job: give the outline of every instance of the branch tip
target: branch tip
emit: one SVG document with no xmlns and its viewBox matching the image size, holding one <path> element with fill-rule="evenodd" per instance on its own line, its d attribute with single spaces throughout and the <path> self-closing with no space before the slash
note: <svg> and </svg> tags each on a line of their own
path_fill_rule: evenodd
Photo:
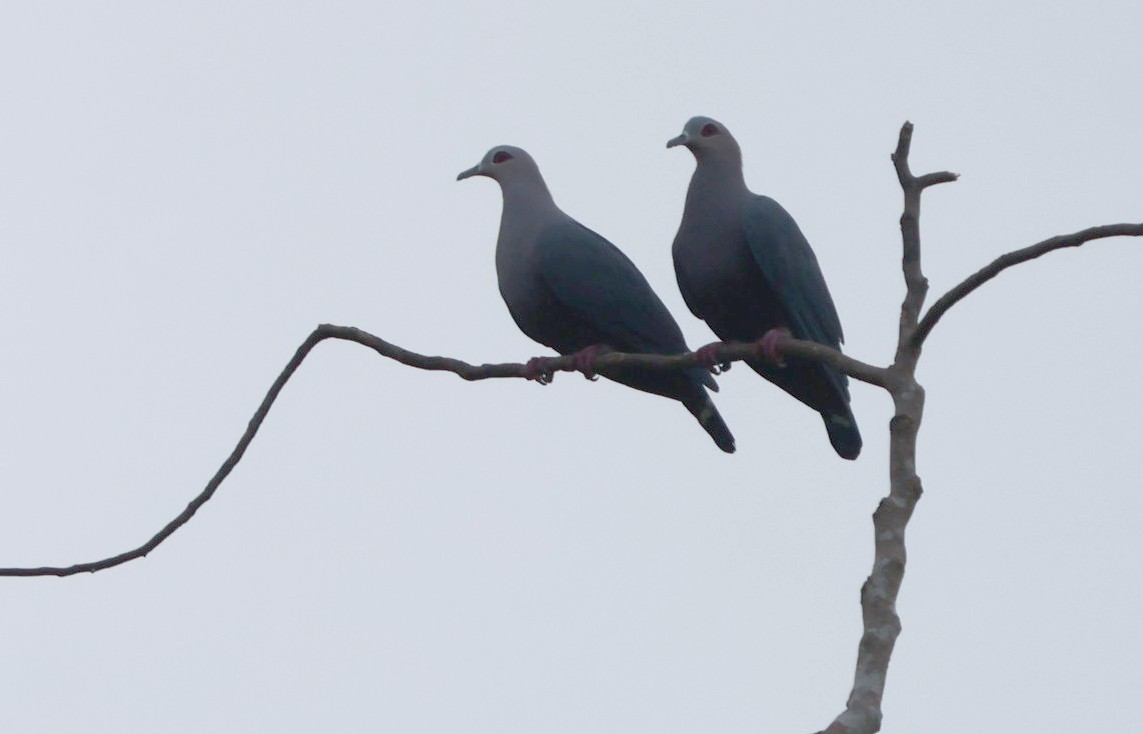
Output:
<svg viewBox="0 0 1143 734">
<path fill-rule="evenodd" d="M 1022 249 L 1006 253 L 955 286 L 939 298 L 928 310 L 920 320 L 910 339 L 910 345 L 918 350 L 937 323 L 952 306 L 1008 268 L 1060 249 L 1079 246 L 1094 240 L 1122 236 L 1143 236 L 1143 223 L 1122 223 L 1092 227 L 1066 235 L 1056 236 Z"/>
</svg>

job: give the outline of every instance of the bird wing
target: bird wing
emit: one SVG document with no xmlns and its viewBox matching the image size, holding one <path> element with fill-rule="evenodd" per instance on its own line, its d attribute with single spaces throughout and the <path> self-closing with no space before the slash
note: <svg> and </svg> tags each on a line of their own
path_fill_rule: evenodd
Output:
<svg viewBox="0 0 1143 734">
<path fill-rule="evenodd" d="M 763 196 L 755 196 L 749 202 L 743 215 L 744 232 L 750 252 L 770 287 L 778 296 L 793 322 L 790 326 L 796 336 L 835 347 L 844 340 L 841 324 L 815 255 L 805 237 L 791 215 L 774 200 Z"/>
<path fill-rule="evenodd" d="M 634 264 L 617 248 L 598 234 L 573 221 L 544 228 L 537 244 L 540 278 L 555 298 L 602 333 L 615 348 L 665 353 L 685 351 L 685 342 L 677 324 Z"/>
<path fill-rule="evenodd" d="M 547 227 L 540 233 L 537 248 L 540 279 L 554 298 L 599 332 L 602 342 L 622 351 L 670 354 L 688 351 L 679 326 L 641 273 L 625 254 L 606 239 L 571 219 Z M 696 370 L 696 377 L 704 384 L 717 390 L 714 381 L 706 371 Z"/>
<path fill-rule="evenodd" d="M 698 318 L 705 320 L 697 299 L 694 295 L 689 283 L 689 278 L 687 273 L 687 269 L 678 255 L 673 255 L 673 261 L 677 285 L 685 303 L 692 314 Z"/>
</svg>

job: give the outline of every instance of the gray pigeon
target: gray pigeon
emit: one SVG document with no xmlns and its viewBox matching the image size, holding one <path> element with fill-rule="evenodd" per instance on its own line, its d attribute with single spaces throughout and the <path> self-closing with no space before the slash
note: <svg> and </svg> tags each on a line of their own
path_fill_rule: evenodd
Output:
<svg viewBox="0 0 1143 734">
<path fill-rule="evenodd" d="M 556 206 L 534 160 L 522 148 L 499 145 L 489 151 L 478 165 L 459 174 L 458 180 L 480 175 L 498 181 L 504 198 L 496 255 L 496 267 L 500 291 L 515 322 L 526 335 L 564 355 L 579 355 L 586 365 L 601 348 L 636 353 L 674 354 L 689 351 L 677 323 L 634 264 L 609 241 L 575 221 Z M 724 452 L 735 452 L 734 438 L 705 390 L 718 390 L 712 376 L 703 368 L 673 371 L 626 368 L 608 375 L 611 379 L 637 389 L 681 401 Z M 542 358 L 528 363 L 543 379 Z"/>
<path fill-rule="evenodd" d="M 793 218 L 773 199 L 751 193 L 744 181 L 740 147 L 724 125 L 708 117 L 694 117 L 686 123 L 683 133 L 667 142 L 667 148 L 684 145 L 695 155 L 696 167 L 688 191 L 682 220 L 672 250 L 679 287 L 690 310 L 725 341 L 753 341 L 761 338 L 766 352 L 773 356 L 776 335 L 784 334 L 838 348 L 843 339 L 841 324 L 815 255 Z M 746 361 L 758 373 L 821 414 L 833 448 L 843 458 L 856 459 L 863 444 L 851 409 L 846 375 L 822 363 L 790 358 L 779 364 L 758 358 Z"/>
</svg>

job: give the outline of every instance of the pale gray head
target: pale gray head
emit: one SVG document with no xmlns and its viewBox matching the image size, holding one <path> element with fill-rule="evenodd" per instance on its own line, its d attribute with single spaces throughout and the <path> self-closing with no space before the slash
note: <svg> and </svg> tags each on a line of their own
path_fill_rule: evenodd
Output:
<svg viewBox="0 0 1143 734">
<path fill-rule="evenodd" d="M 667 141 L 667 148 L 682 145 L 690 149 L 698 161 L 711 160 L 722 160 L 741 163 L 741 153 L 738 143 L 723 124 L 709 117 L 697 116 L 692 118 L 685 124 L 682 134 Z"/>
<path fill-rule="evenodd" d="M 514 146 L 500 145 L 489 150 L 477 165 L 462 172 L 457 177 L 457 181 L 476 176 L 484 176 L 494 179 L 503 185 L 507 182 L 540 178 L 538 167 L 530 155 L 522 149 Z"/>
</svg>

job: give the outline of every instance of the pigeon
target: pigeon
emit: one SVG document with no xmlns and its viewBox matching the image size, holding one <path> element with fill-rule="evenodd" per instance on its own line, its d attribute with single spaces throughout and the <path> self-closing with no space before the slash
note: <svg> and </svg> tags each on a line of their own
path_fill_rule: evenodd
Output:
<svg viewBox="0 0 1143 734">
<path fill-rule="evenodd" d="M 635 353 L 675 354 L 689 351 L 679 326 L 636 266 L 613 244 L 558 209 L 532 156 L 516 146 L 498 146 L 491 149 L 476 166 L 457 175 L 459 180 L 481 175 L 499 182 L 504 198 L 495 258 L 499 289 L 513 319 L 526 336 L 565 355 L 573 355 L 587 376 L 594 356 L 607 350 Z M 718 388 L 709 370 L 698 366 L 676 372 L 628 367 L 609 371 L 606 377 L 633 388 L 680 401 L 725 453 L 735 452 L 735 440 L 706 391 Z M 544 383 L 550 379 L 541 357 L 528 362 L 532 377 Z"/>
<path fill-rule="evenodd" d="M 756 372 L 821 414 L 832 446 L 841 458 L 856 459 L 863 445 L 851 407 L 846 375 L 820 362 L 792 358 L 776 361 L 775 346 L 779 334 L 812 341 L 837 349 L 843 340 L 841 324 L 815 255 L 792 216 L 773 199 L 752 193 L 745 184 L 740 146 L 724 125 L 708 117 L 694 117 L 685 124 L 682 134 L 668 141 L 666 147 L 685 146 L 693 153 L 697 164 L 687 192 L 682 220 L 672 248 L 677 281 L 688 308 L 724 341 L 762 341 L 763 352 L 772 359 L 750 359 L 746 362 Z M 707 347 L 699 353 L 713 354 Z"/>
</svg>

